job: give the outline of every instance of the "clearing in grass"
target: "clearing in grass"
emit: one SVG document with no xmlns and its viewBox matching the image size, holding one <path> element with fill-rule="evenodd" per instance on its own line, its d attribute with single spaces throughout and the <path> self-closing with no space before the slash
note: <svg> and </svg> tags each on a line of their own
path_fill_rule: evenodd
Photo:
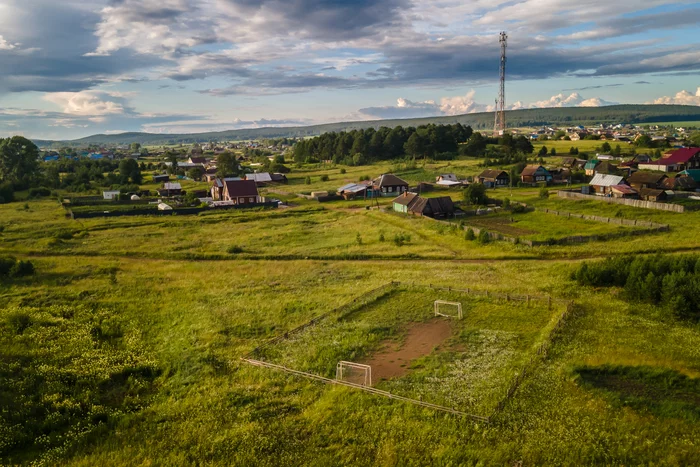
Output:
<svg viewBox="0 0 700 467">
<path fill-rule="evenodd" d="M 545 303 L 496 299 L 462 292 L 401 285 L 391 288 L 366 304 L 350 308 L 346 311 L 327 315 L 307 327 L 255 352 L 255 359 L 318 376 L 369 386 L 400 396 L 480 416 L 489 416 L 507 391 L 514 377 L 532 357 L 536 346 L 545 340 L 554 313 Z M 436 315 L 437 302 L 454 304 L 455 311 L 448 316 L 460 317 L 462 306 L 466 309 L 461 319 L 446 319 L 445 315 Z"/>
</svg>

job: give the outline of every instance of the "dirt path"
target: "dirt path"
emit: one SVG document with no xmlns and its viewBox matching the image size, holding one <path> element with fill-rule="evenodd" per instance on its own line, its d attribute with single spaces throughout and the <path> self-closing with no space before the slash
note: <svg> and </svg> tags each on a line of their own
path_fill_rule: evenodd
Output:
<svg viewBox="0 0 700 467">
<path fill-rule="evenodd" d="M 378 352 L 362 363 L 370 365 L 372 370 L 372 379 L 373 385 L 383 380 L 402 376 L 409 372 L 410 362 L 416 359 L 429 354 L 452 335 L 452 327 L 449 319 L 435 318 L 430 321 L 413 325 L 409 330 L 403 342 L 398 344 L 393 341 L 386 342 Z"/>
</svg>

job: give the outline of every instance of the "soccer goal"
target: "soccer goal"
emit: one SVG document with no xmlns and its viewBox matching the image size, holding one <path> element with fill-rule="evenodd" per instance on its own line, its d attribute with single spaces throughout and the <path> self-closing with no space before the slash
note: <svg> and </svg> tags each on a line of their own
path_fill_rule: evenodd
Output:
<svg viewBox="0 0 700 467">
<path fill-rule="evenodd" d="M 452 302 L 440 300 L 436 300 L 434 303 L 434 312 L 435 316 L 438 316 L 462 319 L 463 315 L 462 310 L 462 304 L 458 302 Z"/>
<path fill-rule="evenodd" d="M 371 367 L 368 365 L 345 361 L 339 361 L 336 368 L 336 380 L 367 386 L 371 386 L 372 382 L 371 371 Z"/>
</svg>

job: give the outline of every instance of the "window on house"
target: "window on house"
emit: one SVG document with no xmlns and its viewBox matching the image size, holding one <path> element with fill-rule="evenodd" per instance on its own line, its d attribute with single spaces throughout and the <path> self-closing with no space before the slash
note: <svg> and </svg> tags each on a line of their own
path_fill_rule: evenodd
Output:
<svg viewBox="0 0 700 467">
<path fill-rule="evenodd" d="M 249 202 L 252 203 L 254 202 L 254 198 L 249 198 Z"/>
</svg>

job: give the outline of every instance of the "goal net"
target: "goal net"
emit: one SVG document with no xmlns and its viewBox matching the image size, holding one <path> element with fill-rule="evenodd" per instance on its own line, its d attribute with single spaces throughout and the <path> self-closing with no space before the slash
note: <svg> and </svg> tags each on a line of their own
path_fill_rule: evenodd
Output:
<svg viewBox="0 0 700 467">
<path fill-rule="evenodd" d="M 336 368 L 336 380 L 366 386 L 371 386 L 372 382 L 371 373 L 371 367 L 368 365 L 345 361 L 339 361 Z"/>
<path fill-rule="evenodd" d="M 435 316 L 439 316 L 446 317 L 462 319 L 463 315 L 462 310 L 462 304 L 457 302 L 452 302 L 440 300 L 436 300 L 434 303 L 434 312 Z"/>
</svg>

